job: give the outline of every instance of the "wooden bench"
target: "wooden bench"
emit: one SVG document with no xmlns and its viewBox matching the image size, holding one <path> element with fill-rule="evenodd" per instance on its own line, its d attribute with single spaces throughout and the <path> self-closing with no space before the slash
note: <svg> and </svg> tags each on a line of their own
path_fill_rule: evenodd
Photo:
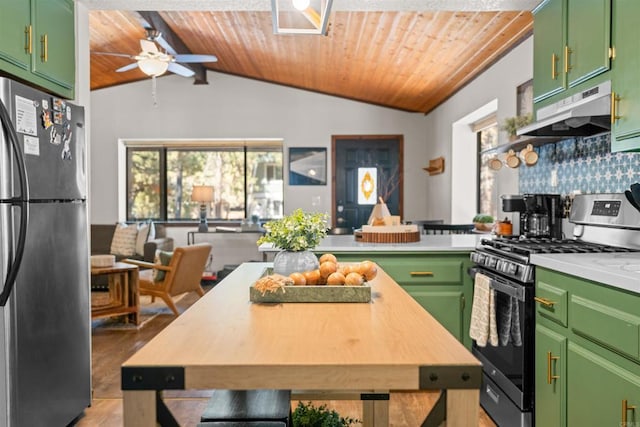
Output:
<svg viewBox="0 0 640 427">
<path fill-rule="evenodd" d="M 202 426 L 222 426 L 229 427 L 253 426 L 255 422 L 260 422 L 260 426 L 286 426 L 290 424 L 291 406 L 291 390 L 274 390 L 266 389 L 264 390 L 215 390 L 206 408 L 201 417 Z"/>
</svg>

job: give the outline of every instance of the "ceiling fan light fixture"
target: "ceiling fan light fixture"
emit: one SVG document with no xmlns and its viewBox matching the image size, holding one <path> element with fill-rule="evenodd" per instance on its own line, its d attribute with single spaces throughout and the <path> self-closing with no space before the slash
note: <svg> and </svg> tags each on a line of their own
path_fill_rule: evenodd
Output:
<svg viewBox="0 0 640 427">
<path fill-rule="evenodd" d="M 160 60 L 155 58 L 146 58 L 138 60 L 138 64 L 139 68 L 146 74 L 150 76 L 159 76 L 163 74 L 168 70 L 169 64 L 167 61 Z"/>
</svg>

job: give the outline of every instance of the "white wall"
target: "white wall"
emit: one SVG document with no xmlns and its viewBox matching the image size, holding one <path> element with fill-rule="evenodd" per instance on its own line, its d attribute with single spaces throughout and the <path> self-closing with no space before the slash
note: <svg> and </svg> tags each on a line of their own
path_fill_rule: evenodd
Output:
<svg viewBox="0 0 640 427">
<path fill-rule="evenodd" d="M 454 138 L 454 124 L 459 124 L 479 109 L 488 104 L 497 101 L 497 115 L 499 124 L 507 117 L 516 116 L 516 87 L 531 79 L 533 74 L 533 42 L 531 36 L 486 71 L 429 114 L 426 118 L 427 159 L 444 156 L 446 161 L 444 174 L 431 176 L 428 180 L 425 195 L 428 201 L 425 219 L 441 219 L 455 223 L 470 223 L 469 212 L 475 211 L 476 178 L 474 169 L 466 166 L 464 161 L 456 163 L 451 155 L 454 151 L 472 153 L 476 150 L 476 138 L 465 138 L 459 127 Z M 497 173 L 497 194 L 518 194 L 518 171 L 513 169 L 503 168 Z M 499 137 L 500 144 L 507 142 L 507 135 L 501 131 Z M 453 149 L 454 144 L 463 144 L 462 148 L 458 145 Z"/>
<path fill-rule="evenodd" d="M 361 134 L 404 134 L 404 218 L 411 219 L 424 217 L 427 205 L 426 197 L 414 197 L 422 193 L 427 181 L 427 174 L 421 169 L 427 164 L 423 115 L 405 112 L 224 74 L 208 72 L 209 85 L 193 85 L 192 80 L 173 75 L 157 79 L 157 106 L 153 105 L 151 79 L 91 92 L 91 155 L 90 168 L 92 176 L 90 194 L 92 199 L 90 219 L 92 223 L 111 223 L 121 219 L 118 213 L 124 197 L 118 197 L 118 184 L 116 166 L 118 162 L 118 140 L 144 138 L 283 138 L 287 156 L 289 146 L 325 146 L 330 154 L 332 135 Z M 285 186 L 285 214 L 297 208 L 331 212 L 331 186 L 330 182 L 325 186 Z M 319 209 L 311 206 L 316 197 L 320 197 Z M 331 158 L 328 154 L 328 170 L 331 170 Z"/>
</svg>

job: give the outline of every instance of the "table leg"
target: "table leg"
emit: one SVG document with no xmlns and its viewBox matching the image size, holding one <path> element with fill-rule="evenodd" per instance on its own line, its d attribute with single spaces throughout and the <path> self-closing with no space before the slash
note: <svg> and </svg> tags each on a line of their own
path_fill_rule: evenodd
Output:
<svg viewBox="0 0 640 427">
<path fill-rule="evenodd" d="M 125 390 L 123 393 L 123 413 L 124 427 L 156 427 L 156 390 L 146 390 L 142 391 L 136 390 Z"/>
<path fill-rule="evenodd" d="M 477 427 L 479 420 L 479 389 L 449 389 L 447 392 L 447 405 L 446 426 Z"/>
<path fill-rule="evenodd" d="M 362 400 L 363 408 L 363 420 L 362 418 L 363 427 L 389 427 L 389 401 L 388 398 L 385 400 Z"/>
</svg>

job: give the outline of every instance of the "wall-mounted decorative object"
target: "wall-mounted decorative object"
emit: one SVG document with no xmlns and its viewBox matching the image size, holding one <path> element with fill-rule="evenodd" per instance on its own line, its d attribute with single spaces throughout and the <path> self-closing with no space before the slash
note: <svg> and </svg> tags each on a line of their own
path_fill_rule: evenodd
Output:
<svg viewBox="0 0 640 427">
<path fill-rule="evenodd" d="M 445 162 L 444 157 L 440 157 L 433 159 L 429 160 L 429 166 L 422 169 L 428 172 L 430 176 L 433 175 L 440 174 L 444 172 L 444 164 Z"/>
<path fill-rule="evenodd" d="M 358 170 L 358 205 L 375 205 L 377 201 L 378 181 L 377 168 L 373 167 L 360 167 Z"/>
<path fill-rule="evenodd" d="M 327 167 L 327 157 L 326 148 L 320 147 L 289 147 L 289 185 L 326 185 Z"/>
</svg>

